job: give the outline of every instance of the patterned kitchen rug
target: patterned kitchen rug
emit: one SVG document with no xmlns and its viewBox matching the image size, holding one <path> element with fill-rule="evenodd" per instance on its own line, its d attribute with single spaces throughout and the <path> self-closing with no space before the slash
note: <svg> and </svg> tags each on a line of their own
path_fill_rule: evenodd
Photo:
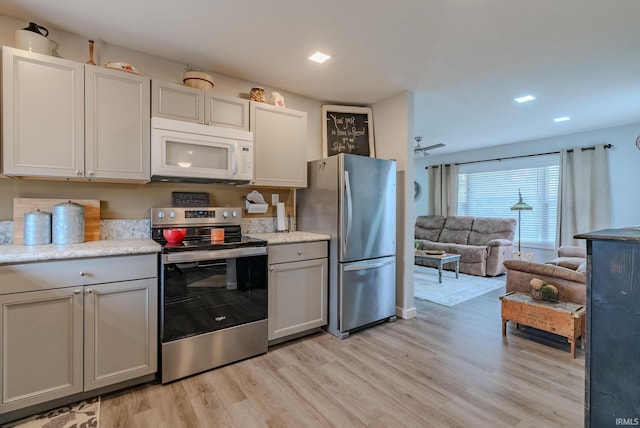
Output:
<svg viewBox="0 0 640 428">
<path fill-rule="evenodd" d="M 85 400 L 48 411 L 14 422 L 2 425 L 2 428 L 99 428 L 100 396 Z"/>
<path fill-rule="evenodd" d="M 505 283 L 506 275 L 495 277 L 481 277 L 464 274 L 460 274 L 458 279 L 455 278 L 455 272 L 451 271 L 443 271 L 441 284 L 438 280 L 438 269 L 418 265 L 414 265 L 414 297 L 446 306 L 454 306 L 461 303 L 497 289 L 505 287 Z"/>
</svg>

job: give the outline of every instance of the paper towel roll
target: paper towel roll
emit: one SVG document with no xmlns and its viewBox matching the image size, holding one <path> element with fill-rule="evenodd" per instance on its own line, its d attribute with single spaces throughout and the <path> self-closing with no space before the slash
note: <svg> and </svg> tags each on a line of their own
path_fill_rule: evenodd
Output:
<svg viewBox="0 0 640 428">
<path fill-rule="evenodd" d="M 285 213 L 285 206 L 283 202 L 278 202 L 277 205 L 277 231 L 285 231 L 287 230 Z"/>
</svg>

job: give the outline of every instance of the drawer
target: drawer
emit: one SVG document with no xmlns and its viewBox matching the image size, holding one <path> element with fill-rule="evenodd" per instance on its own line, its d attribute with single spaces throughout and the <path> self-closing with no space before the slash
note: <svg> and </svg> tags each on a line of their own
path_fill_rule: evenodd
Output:
<svg viewBox="0 0 640 428">
<path fill-rule="evenodd" d="M 81 286 L 137 279 L 157 277 L 158 273 L 157 265 L 158 261 L 157 254 L 142 254 L 137 255 L 61 260 L 0 266 L 0 294 L 33 291 L 74 286 Z"/>
<path fill-rule="evenodd" d="M 273 264 L 321 258 L 326 258 L 328 255 L 328 245 L 327 241 L 319 241 L 315 242 L 310 242 L 292 243 L 276 245 L 270 245 L 268 248 L 268 256 L 269 264 Z"/>
</svg>

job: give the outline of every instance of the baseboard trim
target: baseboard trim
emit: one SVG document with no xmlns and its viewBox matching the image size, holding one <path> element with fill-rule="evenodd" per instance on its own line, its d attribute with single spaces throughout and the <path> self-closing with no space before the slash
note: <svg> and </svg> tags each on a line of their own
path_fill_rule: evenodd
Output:
<svg viewBox="0 0 640 428">
<path fill-rule="evenodd" d="M 416 317 L 417 313 L 416 308 L 414 307 L 405 309 L 405 308 L 400 307 L 396 307 L 396 316 L 403 319 L 411 319 Z"/>
</svg>

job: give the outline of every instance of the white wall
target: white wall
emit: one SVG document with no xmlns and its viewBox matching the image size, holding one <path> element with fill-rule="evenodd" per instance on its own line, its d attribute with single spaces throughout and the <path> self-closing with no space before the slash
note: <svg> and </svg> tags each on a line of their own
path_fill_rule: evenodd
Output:
<svg viewBox="0 0 640 428">
<path fill-rule="evenodd" d="M 388 98 L 373 105 L 373 115 L 375 138 L 376 158 L 395 159 L 397 163 L 397 205 L 396 234 L 397 238 L 396 251 L 396 315 L 403 318 L 413 318 L 416 314 L 413 297 L 413 284 L 414 276 L 413 272 L 414 256 L 413 250 L 414 232 L 413 187 L 413 176 L 412 147 L 410 143 L 413 133 L 413 112 L 414 98 L 413 93 L 405 92 Z"/>
<path fill-rule="evenodd" d="M 611 203 L 612 213 L 611 227 L 615 228 L 636 225 L 640 225 L 640 198 L 637 197 L 636 190 L 640 180 L 640 152 L 635 145 L 635 140 L 640 133 L 640 123 L 541 139 L 437 156 L 431 156 L 414 159 L 416 179 L 423 187 L 423 200 L 416 201 L 416 215 L 426 214 L 426 175 L 425 166 L 445 163 L 481 160 L 558 151 L 564 148 L 569 148 L 591 146 L 595 144 L 612 144 L 613 146 L 608 152 L 612 199 Z"/>
</svg>

